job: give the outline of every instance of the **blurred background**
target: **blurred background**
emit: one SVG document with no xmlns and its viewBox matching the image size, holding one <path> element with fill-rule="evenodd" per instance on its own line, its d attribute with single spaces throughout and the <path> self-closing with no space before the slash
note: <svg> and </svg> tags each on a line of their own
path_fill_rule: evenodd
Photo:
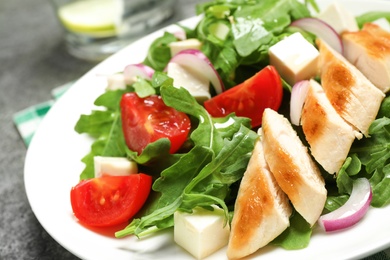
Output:
<svg viewBox="0 0 390 260">
<path fill-rule="evenodd" d="M 52 239 L 41 226 L 35 217 L 29 205 L 24 188 L 23 175 L 24 160 L 26 153 L 26 147 L 13 122 L 13 117 L 17 112 L 34 105 L 52 99 L 52 89 L 77 79 L 99 63 L 96 61 L 88 61 L 76 58 L 67 52 L 63 36 L 64 31 L 57 19 L 50 0 L 0 0 L 0 7 L 0 167 L 0 259 L 78 259 Z M 195 15 L 195 5 L 206 0 L 178 0 L 173 17 L 167 22 L 172 23 Z M 55 185 L 55 181 L 42 184 L 42 189 L 46 185 Z M 50 210 L 49 204 L 46 210 Z"/>
</svg>

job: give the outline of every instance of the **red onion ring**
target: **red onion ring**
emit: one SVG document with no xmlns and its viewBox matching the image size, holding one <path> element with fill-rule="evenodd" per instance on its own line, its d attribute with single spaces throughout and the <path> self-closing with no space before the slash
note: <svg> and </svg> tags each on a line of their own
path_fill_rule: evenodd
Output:
<svg viewBox="0 0 390 260">
<path fill-rule="evenodd" d="M 354 225 L 361 220 L 368 210 L 372 199 L 372 190 L 371 186 L 369 182 L 366 178 L 358 178 L 353 183 L 353 188 L 350 197 L 345 204 L 336 210 L 320 217 L 318 222 L 321 227 L 327 232 L 329 232 L 344 229 Z"/>
<path fill-rule="evenodd" d="M 179 52 L 169 61 L 181 65 L 185 67 L 190 67 L 193 72 L 205 77 L 210 81 L 214 88 L 216 93 L 219 94 L 224 91 L 224 85 L 218 73 L 208 58 L 200 50 L 192 49 L 188 49 Z"/>
<path fill-rule="evenodd" d="M 291 92 L 290 109 L 290 119 L 291 123 L 298 126 L 300 122 L 302 111 L 303 106 L 307 95 L 310 84 L 309 80 L 303 80 L 296 83 L 295 83 L 293 87 Z"/>
<path fill-rule="evenodd" d="M 145 79 L 151 80 L 155 70 L 148 66 L 141 63 L 137 64 L 131 64 L 126 66 L 123 72 L 124 77 L 126 84 L 133 84 L 136 80 L 137 76 L 138 77 Z"/>
<path fill-rule="evenodd" d="M 342 54 L 343 54 L 344 49 L 342 41 L 340 35 L 336 32 L 334 28 L 324 21 L 317 18 L 310 17 L 308 18 L 303 18 L 293 21 L 291 25 L 302 29 L 315 35 L 319 38 L 323 40 L 330 45 L 333 49 Z"/>
</svg>

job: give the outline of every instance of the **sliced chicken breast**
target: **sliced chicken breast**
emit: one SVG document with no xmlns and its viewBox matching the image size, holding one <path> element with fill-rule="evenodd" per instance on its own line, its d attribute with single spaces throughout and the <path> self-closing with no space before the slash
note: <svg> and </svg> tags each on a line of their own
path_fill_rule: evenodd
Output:
<svg viewBox="0 0 390 260">
<path fill-rule="evenodd" d="M 311 153 L 315 159 L 328 173 L 333 174 L 338 172 L 346 158 L 357 133 L 352 126 L 345 121 L 341 117 L 332 106 L 320 84 L 314 80 L 310 80 L 310 85 L 303 109 L 302 108 L 301 122 L 302 128 L 306 139 L 310 147 Z"/>
<path fill-rule="evenodd" d="M 289 217 L 292 213 L 292 209 L 287 197 L 277 184 L 273 176 L 270 172 L 264 157 L 262 144 L 259 138 L 256 143 L 246 171 L 242 179 L 236 201 L 235 206 L 234 215 L 232 220 L 230 237 L 227 250 L 227 255 L 229 259 L 235 259 L 242 258 L 251 254 L 266 245 L 284 231 L 289 225 Z M 258 133 L 261 134 L 261 129 Z"/>
<path fill-rule="evenodd" d="M 390 90 L 390 33 L 373 23 L 366 23 L 362 30 L 354 32 L 347 32 L 342 34 L 342 38 L 344 46 L 344 55 L 347 59 L 350 62 L 355 66 L 378 88 L 385 93 Z"/>
<path fill-rule="evenodd" d="M 354 66 L 341 55 L 335 51 L 323 41 L 318 41 L 320 52 L 319 65 L 321 80 L 321 84 L 331 104 L 341 116 L 345 120 L 354 126 L 366 136 L 368 133 L 368 128 L 375 118 L 385 94 L 377 88 Z"/>
<path fill-rule="evenodd" d="M 262 128 L 263 132 L 263 138 L 262 136 L 265 157 L 271 171 L 282 190 L 286 193 L 294 207 L 307 222 L 312 226 L 315 224 L 323 210 L 327 194 L 324 180 L 318 168 L 290 123 L 285 117 L 270 109 L 266 109 L 263 114 Z"/>
</svg>

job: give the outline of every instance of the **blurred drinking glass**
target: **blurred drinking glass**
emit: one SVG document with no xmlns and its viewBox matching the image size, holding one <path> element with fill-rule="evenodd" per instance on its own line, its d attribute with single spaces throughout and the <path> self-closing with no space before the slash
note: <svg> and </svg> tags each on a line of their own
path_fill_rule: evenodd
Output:
<svg viewBox="0 0 390 260">
<path fill-rule="evenodd" d="M 102 60 L 124 47 L 136 39 L 159 28 L 166 21 L 173 15 L 176 0 L 52 0 L 58 18 L 65 30 L 65 39 L 68 50 L 73 56 L 84 59 L 97 61 Z"/>
</svg>

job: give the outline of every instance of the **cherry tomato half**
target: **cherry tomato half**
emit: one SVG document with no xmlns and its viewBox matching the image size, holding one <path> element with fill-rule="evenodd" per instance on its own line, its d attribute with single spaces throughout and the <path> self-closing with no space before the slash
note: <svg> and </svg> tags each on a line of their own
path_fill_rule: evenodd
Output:
<svg viewBox="0 0 390 260">
<path fill-rule="evenodd" d="M 189 117 L 186 114 L 165 105 L 161 97 L 162 96 L 154 95 L 144 98 L 138 97 L 136 93 L 127 93 L 123 95 L 120 105 L 122 115 L 122 126 L 126 143 L 130 150 L 137 151 L 139 155 L 147 145 L 161 138 L 167 138 L 171 141 L 170 153 L 174 153 L 180 148 L 187 138 L 191 125 Z"/>
<path fill-rule="evenodd" d="M 113 176 L 107 175 L 100 177 L 81 181 L 76 186 L 71 189 L 70 198 L 71 196 L 71 204 L 75 217 L 83 224 L 95 227 L 105 227 L 117 225 L 129 221 L 141 208 L 144 204 L 151 190 L 152 180 L 151 176 L 144 174 L 134 174 L 126 176 Z"/>
<path fill-rule="evenodd" d="M 282 101 L 283 93 L 282 81 L 279 74 L 273 66 L 267 66 L 250 78 L 236 86 L 204 102 L 204 105 L 207 111 L 214 117 L 223 117 L 231 113 L 235 112 L 237 116 L 241 116 L 251 118 L 252 122 L 252 127 L 256 127 L 261 125 L 263 111 L 267 108 L 271 108 L 275 110 L 279 109 Z"/>
</svg>

